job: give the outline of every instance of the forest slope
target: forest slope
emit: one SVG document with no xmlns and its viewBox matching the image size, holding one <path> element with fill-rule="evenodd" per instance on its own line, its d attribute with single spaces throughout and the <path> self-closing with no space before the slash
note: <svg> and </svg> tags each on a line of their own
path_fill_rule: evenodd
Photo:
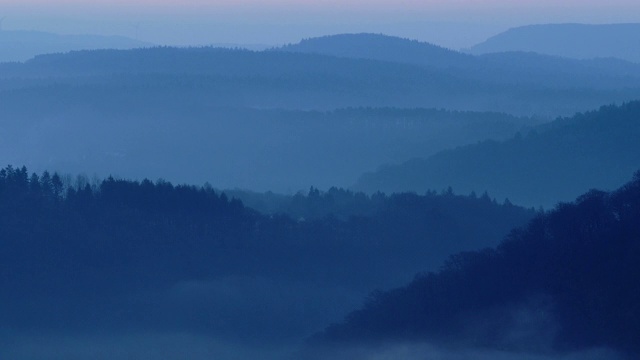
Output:
<svg viewBox="0 0 640 360">
<path fill-rule="evenodd" d="M 640 350 L 637 340 L 640 335 L 640 265 L 640 175 L 639 171 L 629 183 L 610 193 L 593 190 L 581 196 L 573 203 L 560 203 L 554 210 L 538 216 L 527 226 L 513 231 L 496 249 L 460 253 L 451 257 L 439 271 L 420 274 L 407 286 L 390 291 L 374 293 L 362 309 L 351 313 L 344 322 L 330 327 L 316 339 L 321 343 L 343 344 L 398 342 L 444 344 L 451 347 L 486 348 L 513 352 L 513 357 L 520 352 L 543 353 L 608 348 L 637 359 Z M 602 355 L 598 359 L 618 358 Z"/>
<path fill-rule="evenodd" d="M 413 190 L 420 192 L 430 189 L 443 189 L 449 186 L 462 193 L 487 191 L 500 199 L 508 198 L 515 203 L 531 206 L 551 206 L 558 201 L 567 201 L 594 187 L 610 190 L 622 185 L 640 165 L 640 146 L 637 140 L 640 136 L 640 102 L 631 102 L 620 106 L 605 106 L 598 110 L 558 120 L 503 142 L 489 141 L 443 152 L 424 159 L 416 159 L 397 166 L 389 166 L 362 176 L 355 188 L 359 190 L 392 192 Z"/>
<path fill-rule="evenodd" d="M 0 302 L 0 316 L 5 330 L 23 334 L 64 334 L 79 331 L 94 334 L 117 334 L 124 330 L 136 332 L 184 332 L 198 334 L 211 334 L 236 341 L 287 341 L 305 336 L 339 318 L 371 289 L 397 287 L 418 270 L 442 262 L 449 253 L 492 245 L 512 228 L 528 221 L 535 212 L 507 204 L 499 205 L 490 199 L 446 194 L 375 196 L 339 191 L 324 194 L 313 190 L 297 204 L 310 213 L 319 208 L 341 209 L 345 217 L 325 216 L 308 219 L 292 219 L 285 215 L 262 215 L 210 187 L 175 186 L 166 182 L 107 180 L 91 183 L 83 177 L 68 181 L 55 174 L 29 174 L 26 169 L 8 167 L 0 171 L 0 284 L 4 290 Z M 373 210 L 363 214 L 361 208 Z"/>
</svg>

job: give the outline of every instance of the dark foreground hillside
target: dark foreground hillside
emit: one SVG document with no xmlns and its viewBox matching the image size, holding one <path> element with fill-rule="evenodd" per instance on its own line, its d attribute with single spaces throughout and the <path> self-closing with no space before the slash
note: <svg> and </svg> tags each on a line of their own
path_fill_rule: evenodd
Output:
<svg viewBox="0 0 640 360">
<path fill-rule="evenodd" d="M 636 101 L 617 106 L 604 106 L 598 110 L 576 115 L 569 118 L 561 118 L 549 124 L 544 124 L 525 134 L 519 134 L 505 142 L 489 141 L 441 152 L 428 158 L 412 160 L 397 166 L 389 166 L 372 173 L 364 174 L 354 188 L 360 191 L 425 191 L 429 189 L 442 189 L 450 186 L 462 193 L 487 191 L 498 198 L 508 198 L 515 203 L 530 206 L 541 206 L 549 207 L 559 201 L 569 201 L 592 187 L 611 190 L 621 186 L 640 165 L 640 102 Z"/>
<path fill-rule="evenodd" d="M 514 231 L 495 249 L 460 253 L 451 257 L 440 271 L 420 274 L 407 286 L 390 291 L 374 293 L 362 309 L 351 313 L 344 322 L 330 327 L 316 339 L 319 344 L 344 345 L 396 342 L 427 343 L 464 348 L 479 348 L 518 352 L 542 353 L 580 351 L 597 348 L 613 350 L 634 359 L 640 355 L 640 225 L 640 172 L 636 172 L 633 180 L 614 192 L 591 191 L 581 196 L 574 203 L 561 203 L 552 211 L 538 216 L 526 227 Z M 603 354 L 596 359 L 611 359 Z"/>
<path fill-rule="evenodd" d="M 171 347 L 175 355 L 164 354 L 162 359 L 238 359 L 239 350 L 271 348 L 279 353 L 295 345 L 296 341 L 343 317 L 366 293 L 376 288 L 390 288 L 406 282 L 415 272 L 442 262 L 450 253 L 493 245 L 512 228 L 532 219 L 533 211 L 507 204 L 499 205 L 487 197 L 457 196 L 451 193 L 419 195 L 411 194 L 366 196 L 338 189 L 326 194 L 313 189 L 305 196 L 298 196 L 292 214 L 325 214 L 308 220 L 291 218 L 285 215 L 263 215 L 208 187 L 175 186 L 167 182 L 109 180 L 90 182 L 81 177 L 71 180 L 51 173 L 29 174 L 26 168 L 6 168 L 0 171 L 0 334 L 0 357 L 15 359 L 87 359 L 99 355 L 109 359 L 158 358 L 147 354 L 161 345 Z M 195 354 L 191 347 L 206 344 L 207 351 Z M 57 350 L 57 358 L 36 352 Z"/>
</svg>

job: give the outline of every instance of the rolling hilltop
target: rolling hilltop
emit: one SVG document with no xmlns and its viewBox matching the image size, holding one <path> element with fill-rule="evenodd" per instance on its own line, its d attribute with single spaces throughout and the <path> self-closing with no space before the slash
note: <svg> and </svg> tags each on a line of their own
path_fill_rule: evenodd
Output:
<svg viewBox="0 0 640 360">
<path fill-rule="evenodd" d="M 421 66 L 460 77 L 491 83 L 497 83 L 522 86 L 526 84 L 557 89 L 576 87 L 601 88 L 619 88 L 633 85 L 633 81 L 640 76 L 640 65 L 616 59 L 579 60 L 521 51 L 511 51 L 475 56 L 437 46 L 429 43 L 378 34 L 345 34 L 306 39 L 297 44 L 291 44 L 276 50 L 301 53 L 320 54 L 355 59 L 366 59 Z"/>
<path fill-rule="evenodd" d="M 424 42 L 379 34 L 362 33 L 360 34 L 341 34 L 305 39 L 296 44 L 291 44 L 275 49 L 279 51 L 321 54 L 349 58 L 358 58 L 428 66 L 439 68 L 453 68 L 468 67 L 476 65 L 476 60 L 473 56 Z"/>
</svg>

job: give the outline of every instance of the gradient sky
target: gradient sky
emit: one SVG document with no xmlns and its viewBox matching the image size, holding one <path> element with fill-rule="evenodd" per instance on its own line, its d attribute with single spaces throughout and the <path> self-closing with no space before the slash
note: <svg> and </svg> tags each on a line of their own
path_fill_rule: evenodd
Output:
<svg viewBox="0 0 640 360">
<path fill-rule="evenodd" d="M 298 41 L 302 38 L 344 32 L 376 32 L 413 38 L 453 48 L 470 46 L 510 27 L 536 23 L 559 23 L 564 22 L 599 23 L 640 22 L 640 1 L 634 0 L 394 0 L 150 0 L 0 0 L 0 18 L 5 18 L 2 25 L 4 30 L 38 30 L 62 33 L 85 33 L 129 36 L 159 44 L 178 45 L 198 45 L 216 43 L 248 43 L 273 45 Z"/>
</svg>

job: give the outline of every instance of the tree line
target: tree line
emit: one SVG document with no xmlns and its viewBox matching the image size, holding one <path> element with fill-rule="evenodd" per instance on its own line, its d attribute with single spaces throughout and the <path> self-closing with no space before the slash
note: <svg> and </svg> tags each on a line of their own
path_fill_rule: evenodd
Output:
<svg viewBox="0 0 640 360">
<path fill-rule="evenodd" d="M 409 285 L 389 291 L 373 293 L 363 308 L 350 314 L 343 322 L 330 327 L 316 338 L 321 342 L 373 342 L 400 340 L 418 340 L 460 346 L 475 346 L 499 349 L 544 351 L 557 350 L 578 350 L 602 347 L 614 348 L 636 358 L 640 351 L 637 340 L 640 335 L 640 261 L 640 172 L 636 172 L 632 181 L 613 192 L 591 190 L 571 203 L 560 203 L 552 211 L 539 214 L 527 226 L 513 230 L 496 248 L 454 254 L 439 271 L 420 273 Z"/>
</svg>

